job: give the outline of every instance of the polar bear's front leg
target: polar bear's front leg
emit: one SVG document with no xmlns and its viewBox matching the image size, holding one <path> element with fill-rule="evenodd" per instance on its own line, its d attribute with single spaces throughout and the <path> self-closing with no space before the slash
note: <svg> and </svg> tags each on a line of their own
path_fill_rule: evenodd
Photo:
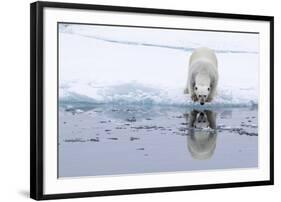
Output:
<svg viewBox="0 0 281 202">
<path fill-rule="evenodd" d="M 189 90 L 191 86 L 190 85 L 190 79 L 188 76 L 188 78 L 185 89 L 184 90 L 184 94 L 188 94 L 192 91 Z"/>
<path fill-rule="evenodd" d="M 198 101 L 198 99 L 194 91 L 195 83 L 194 79 L 191 78 L 190 81 L 189 86 L 189 90 L 191 97 L 191 98 L 194 102 Z"/>
<path fill-rule="evenodd" d="M 206 101 L 207 102 L 211 102 L 214 98 L 216 94 L 217 90 L 217 81 L 216 81 L 212 82 L 212 83 L 210 87 L 210 92 L 208 97 Z"/>
<path fill-rule="evenodd" d="M 184 90 L 184 94 L 189 94 L 189 90 L 187 85 Z"/>
</svg>

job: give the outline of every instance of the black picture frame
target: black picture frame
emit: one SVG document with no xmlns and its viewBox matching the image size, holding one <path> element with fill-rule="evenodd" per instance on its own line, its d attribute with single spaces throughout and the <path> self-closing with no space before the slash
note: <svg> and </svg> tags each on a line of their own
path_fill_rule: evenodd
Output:
<svg viewBox="0 0 281 202">
<path fill-rule="evenodd" d="M 189 190 L 208 189 L 236 187 L 270 185 L 274 185 L 274 17 L 268 16 L 232 14 L 226 13 L 202 12 L 175 10 L 127 7 L 114 6 L 94 5 L 69 3 L 47 2 L 36 2 L 31 4 L 30 9 L 30 86 L 30 171 L 30 197 L 37 200 L 70 198 L 115 195 L 131 194 L 160 192 L 183 191 Z M 181 16 L 206 17 L 214 18 L 233 19 L 260 21 L 266 21 L 270 23 L 270 110 L 270 179 L 265 181 L 255 181 L 235 183 L 207 184 L 201 185 L 161 187 L 123 190 L 101 191 L 86 192 L 57 194 L 45 195 L 43 192 L 43 144 L 43 104 L 43 40 L 43 26 L 44 20 L 43 9 L 47 7 L 67 9 L 73 9 L 126 12 L 135 13 L 157 14 Z"/>
</svg>

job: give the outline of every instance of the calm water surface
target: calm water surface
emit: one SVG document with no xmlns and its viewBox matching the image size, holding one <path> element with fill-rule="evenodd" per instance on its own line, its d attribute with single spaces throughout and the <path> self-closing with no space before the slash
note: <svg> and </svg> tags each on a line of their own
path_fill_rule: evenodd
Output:
<svg viewBox="0 0 281 202">
<path fill-rule="evenodd" d="M 74 107 L 70 105 L 61 105 L 59 112 L 59 128 L 58 147 L 59 177 L 69 177 L 149 173 L 160 172 L 167 172 L 222 169 L 245 168 L 253 168 L 258 166 L 258 112 L 256 107 L 244 108 L 196 108 L 157 106 L 142 106 L 102 105 L 91 106 L 83 105 Z"/>
</svg>

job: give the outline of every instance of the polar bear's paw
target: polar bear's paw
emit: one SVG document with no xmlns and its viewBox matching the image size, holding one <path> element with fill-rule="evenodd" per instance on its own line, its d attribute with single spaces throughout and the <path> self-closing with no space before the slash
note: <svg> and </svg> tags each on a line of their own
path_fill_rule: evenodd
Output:
<svg viewBox="0 0 281 202">
<path fill-rule="evenodd" d="M 212 97 L 208 97 L 206 100 L 206 102 L 212 102 L 213 98 Z"/>
<path fill-rule="evenodd" d="M 193 94 L 191 97 L 191 98 L 194 102 L 198 101 L 198 99 L 196 95 L 197 94 Z"/>
<path fill-rule="evenodd" d="M 213 99 L 212 98 L 208 98 L 207 97 L 206 102 L 212 102 Z"/>
</svg>

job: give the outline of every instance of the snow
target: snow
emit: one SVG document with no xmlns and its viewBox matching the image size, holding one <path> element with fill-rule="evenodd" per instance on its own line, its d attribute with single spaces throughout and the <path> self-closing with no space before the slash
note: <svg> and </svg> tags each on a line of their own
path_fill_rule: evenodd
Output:
<svg viewBox="0 0 281 202">
<path fill-rule="evenodd" d="M 219 68 L 219 90 L 213 104 L 224 105 L 246 105 L 258 102 L 259 66 L 259 35 L 257 34 L 179 30 L 102 26 L 78 25 L 68 25 L 60 24 L 59 35 L 59 101 L 77 102 L 110 103 L 158 104 L 167 105 L 188 105 L 192 103 L 189 96 L 182 94 L 187 80 L 188 60 L 194 48 L 204 46 L 214 49 L 218 58 Z"/>
</svg>

